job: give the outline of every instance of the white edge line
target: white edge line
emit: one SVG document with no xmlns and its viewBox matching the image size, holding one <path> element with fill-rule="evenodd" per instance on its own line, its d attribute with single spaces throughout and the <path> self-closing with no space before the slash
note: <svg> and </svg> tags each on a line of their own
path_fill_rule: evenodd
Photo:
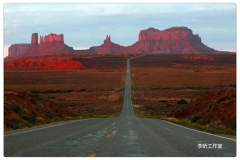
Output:
<svg viewBox="0 0 240 160">
<path fill-rule="evenodd" d="M 161 120 L 163 121 L 171 124 L 176 126 L 184 128 L 190 130 L 202 133 L 210 135 L 221 138 L 233 141 L 237 141 L 234 139 L 225 137 L 213 134 L 201 131 L 193 129 L 179 125 L 165 120 Z"/>
<path fill-rule="evenodd" d="M 163 121 L 171 124 L 176 126 L 184 128 L 190 130 L 197 132 L 202 133 L 213 136 L 225 139 L 233 141 L 237 141 L 234 139 L 233 139 L 221 136 L 209 133 L 197 130 L 182 126 L 168 121 L 164 120 L 161 121 Z M 144 55 L 140 55 L 140 56 L 129 58 L 129 60 L 134 59 L 132 58 L 137 58 L 141 56 L 145 56 Z M 135 114 L 134 115 L 135 117 Z"/>
<path fill-rule="evenodd" d="M 79 121 L 90 120 L 88 119 L 85 119 L 81 120 L 75 120 L 68 122 L 58 124 L 44 127 L 36 128 L 37 129 L 28 130 L 20 132 L 9 134 L 3 135 L 6 136 L 10 136 L 20 134 L 34 131 L 44 129 L 53 127 L 62 125 L 75 122 Z"/>
</svg>

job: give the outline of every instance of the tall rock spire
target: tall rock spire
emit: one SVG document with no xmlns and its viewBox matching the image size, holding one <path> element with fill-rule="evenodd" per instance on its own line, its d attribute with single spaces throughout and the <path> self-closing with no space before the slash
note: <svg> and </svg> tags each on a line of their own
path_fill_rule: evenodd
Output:
<svg viewBox="0 0 240 160">
<path fill-rule="evenodd" d="M 38 46 L 38 33 L 33 33 L 31 39 L 31 47 L 35 47 Z"/>
</svg>

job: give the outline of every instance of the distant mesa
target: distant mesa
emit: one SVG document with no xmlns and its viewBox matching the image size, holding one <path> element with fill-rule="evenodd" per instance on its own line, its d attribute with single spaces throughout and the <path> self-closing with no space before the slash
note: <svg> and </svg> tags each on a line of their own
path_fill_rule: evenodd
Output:
<svg viewBox="0 0 240 160">
<path fill-rule="evenodd" d="M 56 34 L 51 33 L 48 35 L 44 36 L 40 36 L 40 43 L 38 43 L 38 35 L 37 33 L 33 33 L 31 39 L 31 48 L 26 52 L 21 55 L 21 57 L 24 56 L 44 55 L 49 54 L 56 54 L 54 53 L 62 54 L 64 53 L 73 51 L 73 48 L 68 46 L 64 44 L 64 38 L 63 34 L 58 35 Z"/>
<path fill-rule="evenodd" d="M 8 56 L 10 57 L 14 57 L 20 54 L 26 52 L 30 47 L 31 49 L 31 44 L 15 44 L 11 45 L 8 49 Z"/>
<path fill-rule="evenodd" d="M 192 30 L 186 27 L 173 27 L 168 29 L 161 31 L 157 29 L 151 28 L 145 30 L 141 30 L 139 34 L 138 42 L 137 42 L 131 46 L 128 47 L 127 52 L 148 53 L 169 53 L 188 54 L 211 53 L 213 53 L 217 52 L 217 51 L 209 47 L 208 47 L 201 42 L 201 38 L 197 35 L 192 34 Z"/>
<path fill-rule="evenodd" d="M 31 44 L 14 44 L 9 47 L 9 54 L 5 59 L 5 61 L 10 61 L 17 58 L 31 56 L 35 56 L 53 54 L 65 54 L 74 51 L 74 49 L 64 44 L 64 38 L 63 34 L 61 34 L 59 35 L 50 33 L 49 35 L 44 36 L 40 36 L 40 43 L 38 43 L 38 33 L 33 33 L 31 37 Z"/>
<path fill-rule="evenodd" d="M 127 54 L 131 53 L 154 54 L 167 54 L 171 53 L 178 54 L 203 54 L 201 53 L 209 54 L 232 53 L 236 52 L 227 52 L 214 50 L 214 49 L 207 46 L 201 42 L 201 37 L 197 34 L 193 34 L 192 30 L 186 27 L 172 27 L 161 31 L 152 27 L 145 30 L 141 30 L 139 34 L 137 42 L 129 46 L 122 46 L 118 44 L 111 42 L 110 35 L 107 35 L 102 45 L 98 46 L 94 46 L 84 50 L 74 50 L 73 47 L 70 47 L 64 44 L 64 35 L 59 33 L 59 35 L 51 33 L 45 36 L 40 36 L 40 43 L 38 43 L 38 33 L 33 33 L 31 39 L 31 44 L 14 44 L 9 47 L 9 55 L 5 59 L 5 61 L 9 61 L 20 57 L 44 55 L 53 54 L 111 54 L 122 53 Z"/>
<path fill-rule="evenodd" d="M 123 52 L 125 48 L 124 46 L 120 46 L 119 44 L 114 44 L 116 43 L 111 42 L 110 35 L 107 35 L 105 41 L 104 39 L 104 43 L 102 45 L 98 46 L 90 47 L 89 51 L 90 49 L 92 52 L 93 53 L 104 54 L 108 54 L 123 53 Z"/>
</svg>

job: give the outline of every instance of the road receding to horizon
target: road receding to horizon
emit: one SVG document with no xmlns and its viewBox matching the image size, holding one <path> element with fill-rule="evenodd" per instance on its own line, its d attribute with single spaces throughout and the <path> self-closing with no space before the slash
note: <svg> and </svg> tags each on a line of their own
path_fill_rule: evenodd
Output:
<svg viewBox="0 0 240 160">
<path fill-rule="evenodd" d="M 121 114 L 118 118 L 95 118 L 79 120 L 48 125 L 10 132 L 5 132 L 4 137 L 4 156 L 7 157 L 83 157 L 87 156 L 92 157 L 96 156 L 101 157 L 236 157 L 236 140 L 207 133 L 184 127 L 161 120 L 148 118 L 138 118 L 134 115 L 131 96 L 131 82 L 130 59 L 127 60 L 126 83 L 123 106 Z"/>
</svg>

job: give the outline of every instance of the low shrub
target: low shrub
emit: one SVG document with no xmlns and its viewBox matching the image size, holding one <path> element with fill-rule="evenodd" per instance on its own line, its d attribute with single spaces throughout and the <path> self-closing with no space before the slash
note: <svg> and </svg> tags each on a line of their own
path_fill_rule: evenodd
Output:
<svg viewBox="0 0 240 160">
<path fill-rule="evenodd" d="M 44 118 L 42 117 L 36 117 L 37 121 L 40 122 L 44 122 Z"/>
<path fill-rule="evenodd" d="M 176 102 L 178 103 L 175 104 L 188 104 L 188 102 L 184 99 L 182 99 Z"/>
<path fill-rule="evenodd" d="M 196 115 L 192 117 L 191 116 L 190 121 L 193 123 L 199 120 L 200 118 L 201 120 L 201 116 L 197 115 Z"/>
<path fill-rule="evenodd" d="M 226 125 L 227 128 L 230 128 L 236 130 L 236 120 L 231 120 L 233 121 L 228 122 Z"/>
<path fill-rule="evenodd" d="M 51 119 L 55 117 L 55 114 L 51 112 L 47 112 L 49 113 L 46 113 L 46 116 Z"/>
<path fill-rule="evenodd" d="M 34 95 L 34 93 L 30 93 L 29 95 L 31 99 L 40 98 L 40 95 L 35 93 Z"/>
<path fill-rule="evenodd" d="M 10 106 L 10 109 L 15 112 L 15 113 L 20 114 L 22 113 L 22 109 L 21 105 L 20 105 L 16 103 L 12 103 Z"/>
<path fill-rule="evenodd" d="M 17 96 L 22 99 L 25 97 L 24 94 L 20 93 L 18 93 Z"/>
<path fill-rule="evenodd" d="M 19 124 L 23 121 L 17 118 L 12 118 L 6 122 L 6 124 L 8 128 L 17 129 L 19 128 Z"/>
<path fill-rule="evenodd" d="M 197 122 L 198 123 L 202 125 L 210 124 L 211 122 L 211 120 L 209 119 L 202 119 Z"/>
<path fill-rule="evenodd" d="M 169 102 L 166 100 L 160 100 L 157 102 Z"/>
<path fill-rule="evenodd" d="M 28 115 L 25 114 L 21 116 L 21 118 L 31 123 L 35 123 L 33 124 L 37 123 L 37 119 L 35 117 Z"/>
</svg>

